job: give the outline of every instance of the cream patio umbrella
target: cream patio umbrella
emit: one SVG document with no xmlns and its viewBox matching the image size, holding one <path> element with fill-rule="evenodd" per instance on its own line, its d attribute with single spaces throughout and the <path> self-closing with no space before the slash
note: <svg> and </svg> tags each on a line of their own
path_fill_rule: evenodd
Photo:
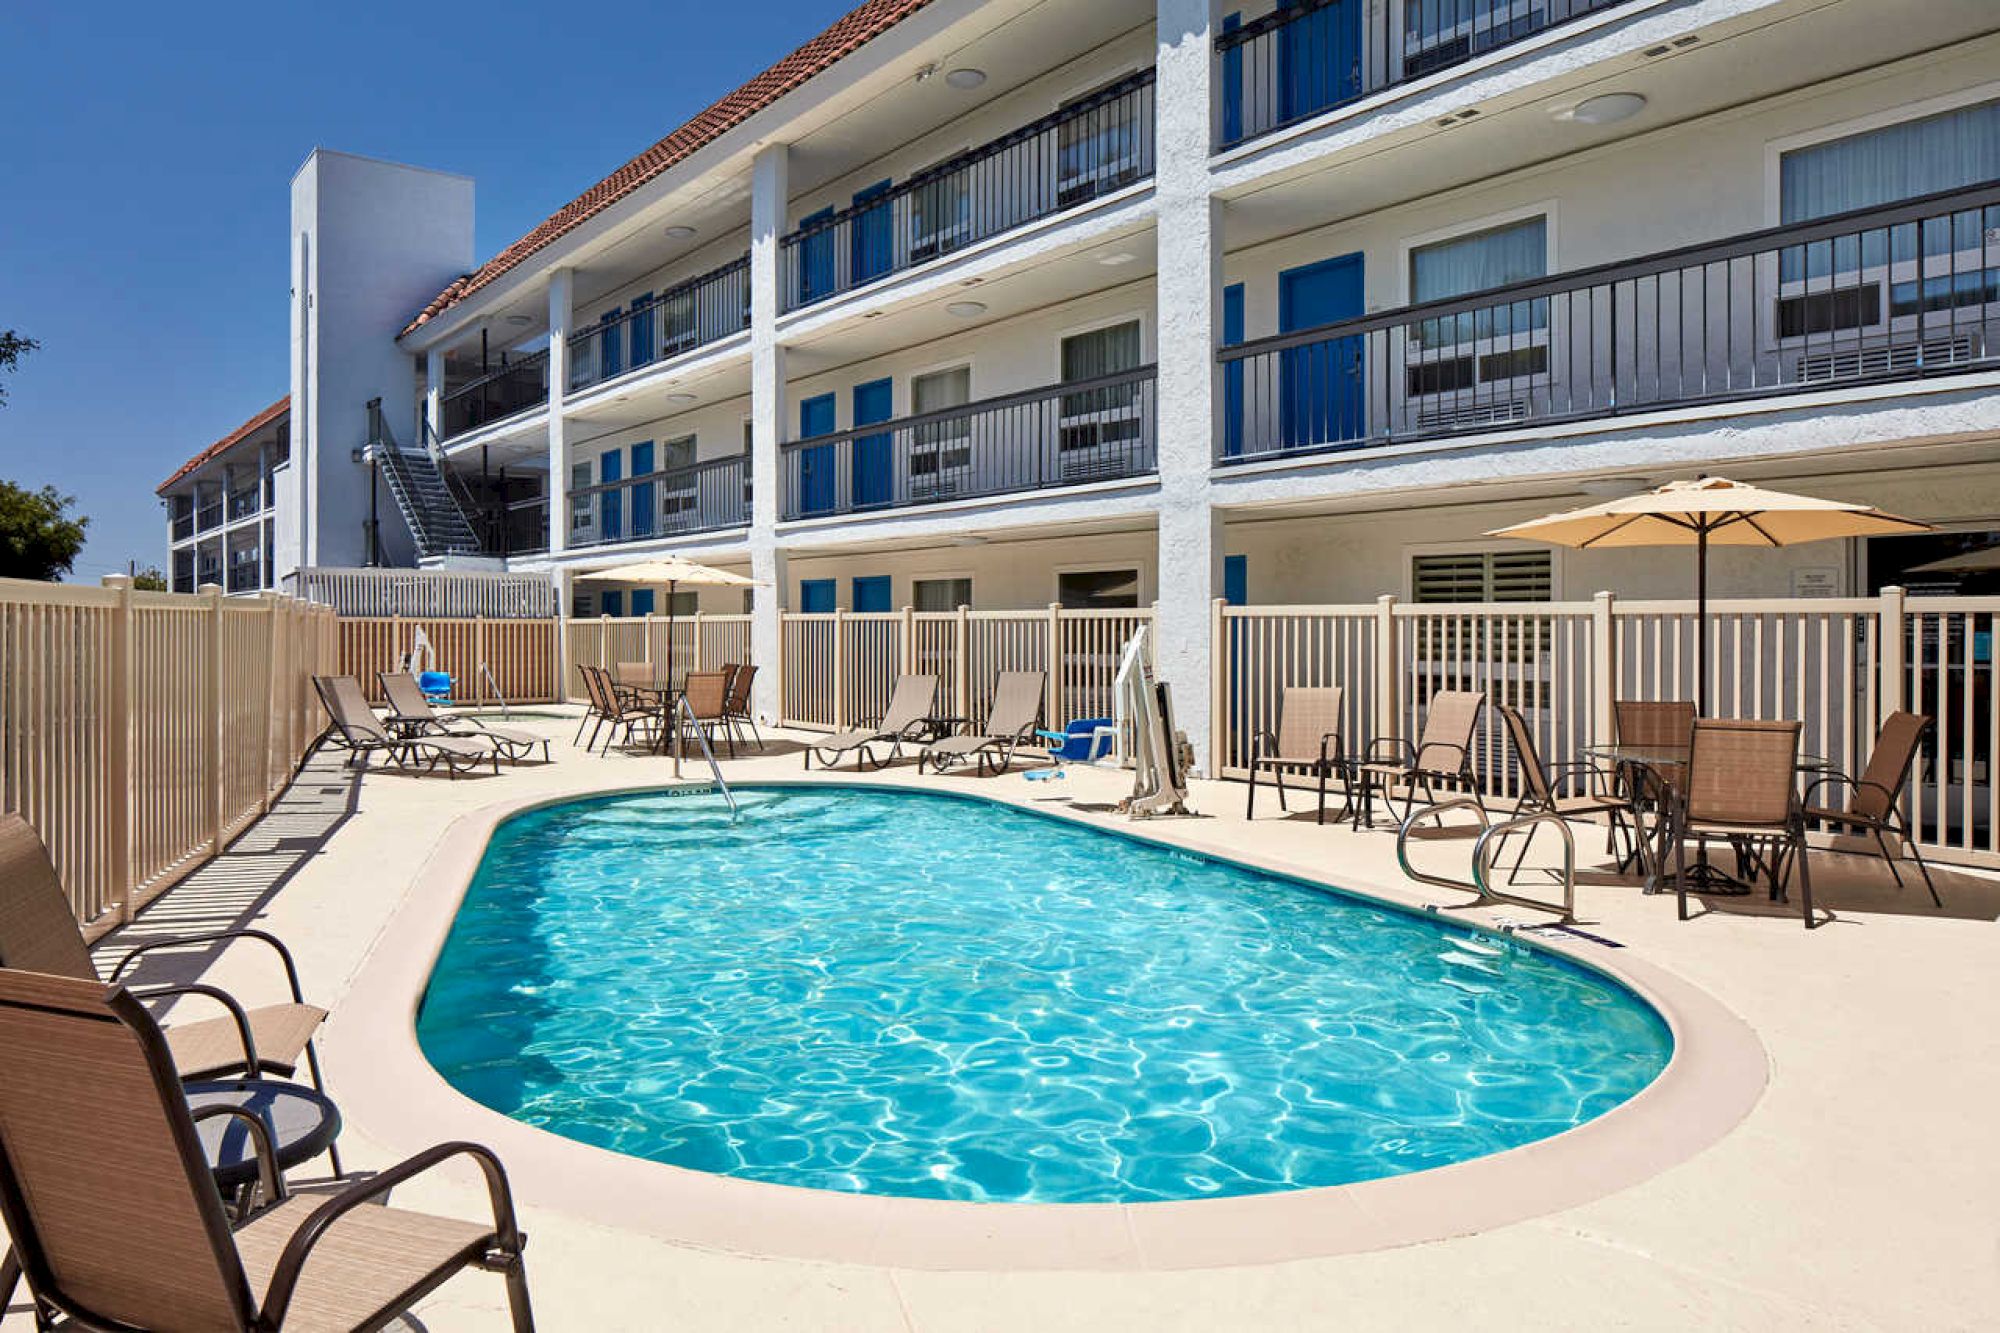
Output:
<svg viewBox="0 0 2000 1333">
<path fill-rule="evenodd" d="M 671 685 L 674 636 L 674 595 L 679 585 L 756 587 L 765 585 L 748 577 L 674 556 L 636 562 L 589 571 L 573 576 L 577 582 L 604 582 L 630 584 L 665 584 L 668 590 L 667 684 Z"/>
<path fill-rule="evenodd" d="M 1707 670 L 1707 556 L 1709 545 L 1776 547 L 1837 538 L 1904 535 L 1932 531 L 1931 525 L 1861 505 L 1773 491 L 1717 477 L 1670 482 L 1642 493 L 1502 528 L 1489 534 L 1580 548 L 1694 545 L 1696 549 L 1697 619 L 1697 709 L 1706 714 Z"/>
<path fill-rule="evenodd" d="M 1903 574 L 1933 573 L 1958 574 L 2000 572 L 2000 544 L 1963 552 L 1906 569 Z"/>
</svg>

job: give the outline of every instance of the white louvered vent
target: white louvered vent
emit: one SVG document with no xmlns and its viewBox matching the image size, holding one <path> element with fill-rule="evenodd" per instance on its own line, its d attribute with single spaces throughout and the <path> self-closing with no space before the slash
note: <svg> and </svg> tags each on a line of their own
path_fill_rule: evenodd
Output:
<svg viewBox="0 0 2000 1333">
<path fill-rule="evenodd" d="M 1981 340 L 1975 331 L 1956 336 L 1913 342 L 1894 343 L 1804 355 L 1798 361 L 1798 375 L 1801 382 L 1821 382 L 1881 375 L 1945 365 L 1961 364 L 1979 359 Z"/>
<path fill-rule="evenodd" d="M 1445 430 L 1473 428 L 1526 420 L 1530 414 L 1529 402 L 1525 396 L 1458 407 L 1439 407 L 1417 412 L 1416 424 L 1419 430 Z"/>
</svg>

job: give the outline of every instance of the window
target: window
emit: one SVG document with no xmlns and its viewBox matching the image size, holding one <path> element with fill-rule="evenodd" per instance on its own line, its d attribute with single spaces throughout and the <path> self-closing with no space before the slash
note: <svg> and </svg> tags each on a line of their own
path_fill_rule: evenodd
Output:
<svg viewBox="0 0 2000 1333">
<path fill-rule="evenodd" d="M 662 356 L 672 356 L 696 346 L 700 341 L 696 292 L 691 286 L 666 293 L 661 299 L 662 337 Z"/>
<path fill-rule="evenodd" d="M 909 465 L 909 482 L 912 499 L 928 499 L 952 495 L 968 485 L 971 459 L 971 421 L 968 415 L 918 425 L 913 429 Z M 971 401 L 970 367 L 960 367 L 914 377 L 911 382 L 912 413 L 918 417 L 964 405 Z"/>
<path fill-rule="evenodd" d="M 2000 100 L 1896 124 L 1783 153 L 1780 159 L 1781 220 L 1790 224 L 2000 179 Z"/>
<path fill-rule="evenodd" d="M 1064 609 L 1136 609 L 1139 604 L 1139 577 L 1136 569 L 1062 572 L 1058 574 L 1058 601 Z"/>
<path fill-rule="evenodd" d="M 968 578 L 915 579 L 912 585 L 912 606 L 916 612 L 951 612 L 962 606 L 972 606 L 972 580 Z"/>
<path fill-rule="evenodd" d="M 590 495 L 579 493 L 592 485 L 592 465 L 587 461 L 572 464 L 570 475 L 570 532 L 574 534 L 586 532 L 592 527 L 592 504 Z"/>
<path fill-rule="evenodd" d="M 1507 394 L 1516 382 L 1547 375 L 1550 364 L 1549 334 L 1550 303 L 1544 298 L 1488 306 L 1419 321 L 1409 326 L 1404 388 L 1407 396 L 1471 395 L 1465 399 L 1417 411 L 1418 426 L 1481 425 L 1526 414 L 1526 400 Z M 1414 303 L 1464 296 L 1547 275 L 1547 226 L 1542 216 L 1412 249 L 1410 256 L 1410 291 Z"/>
<path fill-rule="evenodd" d="M 1518 550 L 1418 555 L 1413 558 L 1413 600 L 1417 603 L 1498 602 L 1538 602 L 1552 599 L 1552 554 L 1545 550 L 1524 549 Z"/>
<path fill-rule="evenodd" d="M 1404 76 L 1410 78 L 1458 63 L 1473 55 L 1521 38 L 1539 29 L 1547 23 L 1547 0 L 1457 0 L 1453 3 L 1441 3 L 1437 0 L 1405 0 L 1405 25 Z"/>
<path fill-rule="evenodd" d="M 967 184 L 968 172 L 947 162 L 916 175 L 910 196 L 911 220 L 911 245 L 909 262 L 915 264 L 955 250 L 972 239 Z"/>
<path fill-rule="evenodd" d="M 667 474 L 662 483 L 661 507 L 667 523 L 673 526 L 676 515 L 694 515 L 699 509 L 698 485 L 695 477 L 686 470 L 694 466 L 698 437 L 690 435 L 661 443 L 662 471 Z"/>
<path fill-rule="evenodd" d="M 1141 150 L 1140 98 L 1116 95 L 1064 119 L 1058 127 L 1057 170 L 1057 207 L 1068 208 L 1120 187 L 1144 175 Z M 1114 84 L 1063 104 L 1058 110 L 1067 112 L 1097 98 Z"/>
<path fill-rule="evenodd" d="M 1060 469 L 1064 481 L 1079 481 L 1131 472 L 1131 455 L 1143 440 L 1144 428 L 1138 383 L 1127 383 L 1062 395 L 1059 429 Z M 1138 369 L 1142 361 L 1141 327 L 1136 320 L 1063 338 L 1060 350 L 1061 374 L 1063 383 L 1087 381 Z"/>
</svg>

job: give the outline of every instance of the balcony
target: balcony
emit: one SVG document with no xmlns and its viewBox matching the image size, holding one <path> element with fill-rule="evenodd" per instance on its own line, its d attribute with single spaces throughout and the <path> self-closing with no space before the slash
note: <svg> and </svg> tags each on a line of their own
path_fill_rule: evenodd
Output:
<svg viewBox="0 0 2000 1333">
<path fill-rule="evenodd" d="M 1048 489 L 1150 474 L 1156 469 L 1155 369 L 1150 366 L 1098 378 L 1046 387 L 788 444 L 782 451 L 783 519 L 794 520 Z"/>
<path fill-rule="evenodd" d="M 227 591 L 231 593 L 254 592 L 263 586 L 264 561 L 260 551 L 256 546 L 232 551 L 229 561 Z"/>
<path fill-rule="evenodd" d="M 259 513 L 262 506 L 262 486 L 254 481 L 250 485 L 231 491 L 227 497 L 228 520 L 232 522 L 252 517 Z"/>
<path fill-rule="evenodd" d="M 569 339 L 568 388 L 573 392 L 658 361 L 674 357 L 737 334 L 749 327 L 749 261 L 747 256 L 668 290 Z"/>
<path fill-rule="evenodd" d="M 191 505 L 185 507 L 175 504 L 170 521 L 171 541 L 178 542 L 191 538 L 196 531 L 194 510 Z"/>
<path fill-rule="evenodd" d="M 582 547 L 654 540 L 746 526 L 751 519 L 751 483 L 747 456 L 737 455 L 687 467 L 657 471 L 638 478 L 571 490 L 570 547 Z"/>
<path fill-rule="evenodd" d="M 1245 25 L 1224 31 L 1216 40 L 1219 86 L 1218 148 L 1228 148 L 1303 121 L 1382 90 L 1421 78 L 1569 21 L 1615 7 L 1628 0 L 1397 0 L 1378 6 L 1363 0 L 1299 0 Z"/>
<path fill-rule="evenodd" d="M 1642 412 L 1887 383 L 2000 368 L 2000 184 L 1989 184 L 1358 318 L 1221 349 L 1225 422 L 1216 457 L 1224 465 L 1273 456 L 1342 450 Z"/>
<path fill-rule="evenodd" d="M 224 521 L 224 505 L 221 495 L 217 494 L 212 500 L 205 500 L 198 504 L 195 513 L 195 527 L 198 532 L 207 532 L 221 526 Z"/>
<path fill-rule="evenodd" d="M 484 375 L 445 395 L 442 401 L 440 436 L 447 439 L 545 405 L 548 397 L 548 354 L 545 348 L 520 356 L 505 359 L 501 368 Z"/>
<path fill-rule="evenodd" d="M 1154 170 L 1154 71 L 1147 69 L 991 142 L 937 165 L 870 199 L 809 221 L 782 240 L 780 278 L 785 311 L 798 310 L 1150 178 Z"/>
</svg>

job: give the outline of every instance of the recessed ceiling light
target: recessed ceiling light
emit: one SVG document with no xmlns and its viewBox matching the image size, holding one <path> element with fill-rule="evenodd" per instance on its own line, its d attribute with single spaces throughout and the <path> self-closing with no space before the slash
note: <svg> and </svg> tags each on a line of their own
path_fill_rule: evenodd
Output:
<svg viewBox="0 0 2000 1333">
<path fill-rule="evenodd" d="M 987 74 L 980 69 L 969 67 L 960 67 L 949 71 L 945 76 L 947 84 L 953 88 L 961 90 L 971 90 L 982 86 L 987 80 Z"/>
<path fill-rule="evenodd" d="M 529 315 L 517 313 L 508 315 L 506 319 L 510 325 L 523 326 L 531 323 L 532 319 Z"/>
<path fill-rule="evenodd" d="M 696 229 L 690 226 L 677 224 L 668 226 L 664 230 L 664 235 L 670 239 L 681 240 L 693 237 L 696 233 Z"/>
<path fill-rule="evenodd" d="M 1111 267 L 1121 266 L 1134 261 L 1137 256 L 1129 252 L 1120 252 L 1099 257 L 1096 262 L 1102 266 Z"/>
<path fill-rule="evenodd" d="M 667 395 L 667 401 L 675 405 L 696 402 L 697 396 L 691 393 L 675 392 Z"/>
<path fill-rule="evenodd" d="M 988 307 L 983 303 L 976 301 L 959 301 L 950 303 L 946 307 L 947 313 L 959 318 L 974 318 L 985 313 Z"/>
<path fill-rule="evenodd" d="M 1604 125 L 1629 119 L 1643 110 L 1649 104 L 1644 96 L 1636 93 L 1621 92 L 1594 96 L 1567 108 L 1558 108 L 1554 113 L 1555 119 L 1592 125 Z"/>
</svg>

